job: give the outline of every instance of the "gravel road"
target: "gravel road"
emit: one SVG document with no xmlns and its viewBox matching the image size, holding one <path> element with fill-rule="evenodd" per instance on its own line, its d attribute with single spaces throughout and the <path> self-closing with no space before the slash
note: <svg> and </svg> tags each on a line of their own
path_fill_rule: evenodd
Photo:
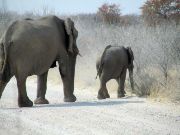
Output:
<svg viewBox="0 0 180 135">
<path fill-rule="evenodd" d="M 47 105 L 36 105 L 30 108 L 18 108 L 17 103 L 17 92 L 16 81 L 12 80 L 8 85 L 5 90 L 0 101 L 0 135 L 180 135 L 180 105 L 172 103 L 161 103 L 153 102 L 145 98 L 140 98 L 133 96 L 128 96 L 121 99 L 117 99 L 115 93 L 111 93 L 111 99 L 101 100 L 97 100 L 96 97 L 97 92 L 89 89 L 85 89 L 79 90 L 75 89 L 75 94 L 78 100 L 74 103 L 64 103 L 63 98 L 62 87 L 56 85 L 48 84 L 47 98 L 51 103 Z M 36 85 L 35 81 L 29 81 L 27 85 L 28 96 L 29 96 L 31 100 L 34 100 L 36 96 Z"/>
</svg>

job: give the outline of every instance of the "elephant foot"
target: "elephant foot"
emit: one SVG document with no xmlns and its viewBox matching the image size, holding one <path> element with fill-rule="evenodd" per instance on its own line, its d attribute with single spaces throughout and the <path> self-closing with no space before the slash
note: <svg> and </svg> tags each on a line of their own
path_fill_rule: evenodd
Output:
<svg viewBox="0 0 180 135">
<path fill-rule="evenodd" d="M 49 101 L 47 99 L 40 97 L 39 97 L 34 100 L 34 104 L 49 104 Z"/>
<path fill-rule="evenodd" d="M 102 99 L 106 99 L 107 98 L 103 95 L 105 94 L 98 94 L 97 98 L 100 100 Z"/>
<path fill-rule="evenodd" d="M 118 98 L 126 97 L 125 96 L 125 94 L 118 94 Z"/>
<path fill-rule="evenodd" d="M 104 97 L 106 98 L 110 98 L 110 95 L 108 93 L 104 93 Z"/>
<path fill-rule="evenodd" d="M 64 102 L 75 102 L 76 101 L 76 97 L 74 95 L 69 97 L 64 97 Z"/>
<path fill-rule="evenodd" d="M 18 98 L 18 106 L 21 107 L 32 107 L 33 106 L 33 102 L 27 97 L 26 99 Z"/>
</svg>

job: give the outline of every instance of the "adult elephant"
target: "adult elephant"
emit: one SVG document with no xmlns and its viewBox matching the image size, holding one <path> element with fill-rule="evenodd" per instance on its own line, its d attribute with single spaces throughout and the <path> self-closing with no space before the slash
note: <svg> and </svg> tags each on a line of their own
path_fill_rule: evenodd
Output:
<svg viewBox="0 0 180 135">
<path fill-rule="evenodd" d="M 123 97 L 125 96 L 124 85 L 126 76 L 126 72 L 128 68 L 129 70 L 129 75 L 132 89 L 134 90 L 133 79 L 133 64 L 134 56 L 132 51 L 130 47 L 124 48 L 126 47 L 120 46 L 112 46 L 110 45 L 106 47 L 101 57 L 97 60 L 96 64 L 97 72 L 97 76 L 99 76 L 100 82 L 100 88 L 98 92 L 98 99 L 103 99 L 108 98 L 110 97 L 106 87 L 106 83 L 111 79 L 116 79 L 116 82 L 117 80 L 119 86 L 118 89 L 118 98 Z"/>
<path fill-rule="evenodd" d="M 33 102 L 29 99 L 27 95 L 26 88 L 26 81 L 27 77 L 33 75 L 37 75 L 37 98 L 34 102 L 36 104 L 46 104 L 50 102 L 45 98 L 47 83 L 47 76 L 49 68 L 54 67 L 57 60 L 59 65 L 59 69 L 63 83 L 64 89 L 64 102 L 75 102 L 76 98 L 73 93 L 74 91 L 74 79 L 75 69 L 76 57 L 79 52 L 76 43 L 78 32 L 74 26 L 74 22 L 69 18 L 65 20 L 62 20 L 55 16 L 48 16 L 36 20 L 28 19 L 13 22 L 3 36 L 0 43 L 0 99 L 4 89 L 6 85 L 13 76 L 15 76 L 17 81 L 18 91 L 18 103 L 19 107 L 29 107 L 33 106 Z"/>
</svg>

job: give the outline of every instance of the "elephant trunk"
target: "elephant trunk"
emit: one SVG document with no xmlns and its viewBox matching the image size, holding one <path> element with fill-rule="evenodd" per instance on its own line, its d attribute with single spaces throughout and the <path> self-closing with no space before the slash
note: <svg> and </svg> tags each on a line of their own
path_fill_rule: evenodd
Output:
<svg viewBox="0 0 180 135">
<path fill-rule="evenodd" d="M 133 72 L 134 64 L 133 66 L 134 55 L 132 49 L 131 51 L 131 47 L 127 47 L 126 50 L 127 48 L 128 60 L 128 65 L 129 63 L 128 67 L 129 73 L 130 82 L 132 90 L 133 94 L 134 92 L 134 83 L 133 76 Z"/>
<path fill-rule="evenodd" d="M 133 93 L 134 91 L 134 84 L 133 73 L 133 69 L 129 69 L 129 74 L 130 82 L 132 90 Z"/>
</svg>

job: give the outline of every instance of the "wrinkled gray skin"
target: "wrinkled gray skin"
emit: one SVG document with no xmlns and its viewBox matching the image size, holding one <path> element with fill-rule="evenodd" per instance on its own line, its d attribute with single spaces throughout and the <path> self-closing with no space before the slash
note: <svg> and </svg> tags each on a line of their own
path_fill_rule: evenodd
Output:
<svg viewBox="0 0 180 135">
<path fill-rule="evenodd" d="M 110 79 L 116 79 L 116 82 L 117 80 L 119 86 L 118 89 L 117 94 L 118 98 L 123 97 L 125 96 L 124 85 L 126 76 L 127 68 L 129 71 L 129 75 L 132 89 L 134 90 L 133 79 L 133 62 L 134 58 L 133 53 L 130 47 L 124 48 L 126 47 L 120 46 L 112 46 L 110 45 L 106 47 L 101 57 L 97 60 L 96 64 L 97 72 L 97 76 L 99 76 L 100 82 L 100 89 L 99 89 L 97 98 L 99 99 L 103 99 L 108 98 L 110 97 L 107 89 L 106 84 Z"/>
<path fill-rule="evenodd" d="M 34 102 L 36 104 L 46 104 L 50 102 L 45 98 L 47 83 L 47 76 L 49 68 L 56 67 L 56 60 L 59 65 L 59 69 L 63 83 L 64 89 L 64 102 L 73 102 L 77 100 L 73 93 L 74 91 L 74 79 L 75 69 L 76 57 L 79 52 L 76 44 L 76 40 L 78 33 L 74 26 L 73 21 L 69 18 L 64 21 L 60 19 L 55 16 L 48 16 L 46 17 L 35 20 L 30 19 L 26 19 L 14 22 L 7 30 L 2 38 L 0 42 L 0 99 L 4 89 L 6 85 L 13 76 L 15 76 L 17 81 L 18 91 L 18 103 L 19 107 L 29 107 L 33 106 L 33 102 L 29 99 L 27 95 L 26 88 L 26 81 L 27 77 L 33 75 L 37 75 L 37 98 Z"/>
</svg>

